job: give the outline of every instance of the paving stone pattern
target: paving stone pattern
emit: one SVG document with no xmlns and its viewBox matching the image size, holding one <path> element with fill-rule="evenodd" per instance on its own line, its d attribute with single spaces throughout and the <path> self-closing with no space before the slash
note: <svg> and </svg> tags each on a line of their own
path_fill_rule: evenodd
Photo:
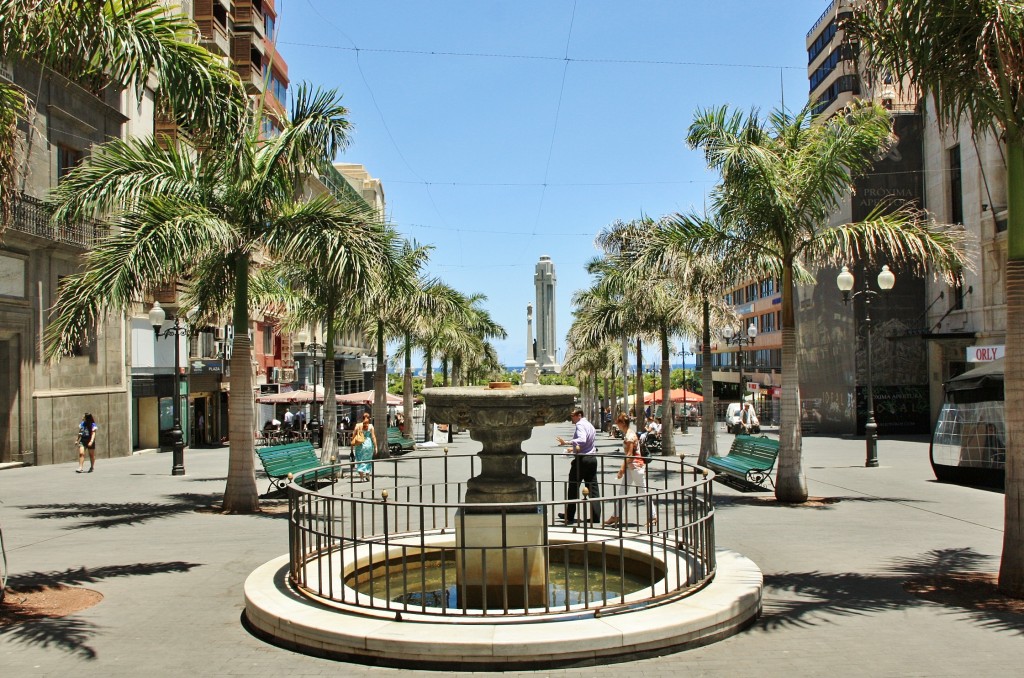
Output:
<svg viewBox="0 0 1024 678">
<path fill-rule="evenodd" d="M 751 629 L 719 643 L 685 652 L 610 665 L 508 674 L 567 676 L 858 676 L 1018 676 L 1024 663 L 1024 619 L 928 604 L 904 592 L 901 584 L 914 574 L 948 570 L 996 570 L 1002 535 L 1003 495 L 996 492 L 936 483 L 927 462 L 927 441 L 882 439 L 879 444 L 880 468 L 863 468 L 864 445 L 862 440 L 810 437 L 804 440 L 804 457 L 811 495 L 838 500 L 815 507 L 785 507 L 764 500 L 770 493 L 741 493 L 716 483 L 718 544 L 753 559 L 766 575 L 764 614 Z M 0 470 L 0 516 L 12 585 L 34 573 L 102 592 L 102 603 L 63 619 L 32 625 L 0 627 L 0 676 L 62 676 L 399 675 L 399 669 L 362 666 L 303 656 L 268 645 L 248 634 L 240 623 L 243 581 L 255 567 L 287 552 L 285 515 L 226 516 L 197 512 L 195 508 L 217 500 L 225 484 L 227 449 L 187 451 L 185 477 L 171 477 L 169 453 L 99 460 L 95 474 L 76 474 L 71 464 Z M 526 451 L 555 452 L 554 436 L 572 433 L 569 422 L 536 429 Z M 694 456 L 701 432 L 695 427 L 680 440 L 682 452 Z M 479 445 L 462 433 L 450 447 L 452 454 L 476 451 Z M 599 433 L 600 452 L 613 452 L 619 443 Z M 568 460 L 556 460 L 554 473 L 568 472 Z M 720 433 L 719 448 L 727 450 L 731 436 Z M 533 476 L 544 477 L 539 465 L 530 465 Z M 409 463 L 425 452 L 408 454 Z"/>
</svg>

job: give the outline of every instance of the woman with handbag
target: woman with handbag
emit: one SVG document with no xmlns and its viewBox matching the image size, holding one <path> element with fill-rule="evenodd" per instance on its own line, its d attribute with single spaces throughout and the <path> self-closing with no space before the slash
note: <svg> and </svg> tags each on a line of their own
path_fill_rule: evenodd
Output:
<svg viewBox="0 0 1024 678">
<path fill-rule="evenodd" d="M 626 495 L 630 486 L 637 487 L 637 491 L 643 493 L 648 491 L 646 480 L 646 462 L 639 449 L 639 444 L 636 432 L 629 425 L 629 420 L 625 414 L 620 413 L 615 423 L 623 438 L 623 447 L 624 459 L 621 467 L 617 474 L 617 479 L 623 480 L 622 491 L 622 497 Z M 645 497 L 648 521 L 645 526 L 649 529 L 657 525 L 657 512 L 653 498 Z M 615 513 L 603 522 L 603 526 L 609 527 L 621 524 L 622 503 L 621 499 L 615 502 Z"/>
<path fill-rule="evenodd" d="M 353 432 L 352 445 L 356 463 L 356 470 L 359 474 L 359 480 L 364 481 L 368 480 L 372 470 L 371 461 L 374 455 L 374 430 L 369 412 L 364 412 L 361 422 L 357 424 Z"/>
</svg>

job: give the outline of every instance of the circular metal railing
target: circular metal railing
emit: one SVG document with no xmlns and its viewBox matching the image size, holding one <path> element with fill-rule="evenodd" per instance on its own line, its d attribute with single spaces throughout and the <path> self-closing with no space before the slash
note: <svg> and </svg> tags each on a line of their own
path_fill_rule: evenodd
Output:
<svg viewBox="0 0 1024 678">
<path fill-rule="evenodd" d="M 567 509 L 568 464 L 563 454 L 530 454 L 525 457 L 524 472 L 536 478 L 538 501 L 487 505 L 462 503 L 467 479 L 479 472 L 479 458 L 473 454 L 402 457 L 374 460 L 371 480 L 359 483 L 352 463 L 333 464 L 296 475 L 288 487 L 290 580 L 302 593 L 333 603 L 403 615 L 482 616 L 523 615 L 592 615 L 661 602 L 697 591 L 713 579 L 716 569 L 712 472 L 674 457 L 653 457 L 647 467 L 645 488 L 628 488 L 614 476 L 622 464 L 622 455 L 598 455 L 598 492 L 575 500 L 578 522 L 567 526 L 561 516 Z M 460 537 L 483 506 L 491 517 L 484 544 L 465 545 Z M 497 581 L 484 581 L 475 598 L 457 574 L 472 564 L 498 574 Z M 516 527 L 524 517 L 543 528 L 539 539 L 522 543 Z M 537 557 L 547 566 L 531 583 L 517 580 L 508 573 L 528 569 Z M 590 518 L 618 516 L 617 524 L 607 526 Z M 529 586 L 541 587 L 540 602 Z"/>
</svg>

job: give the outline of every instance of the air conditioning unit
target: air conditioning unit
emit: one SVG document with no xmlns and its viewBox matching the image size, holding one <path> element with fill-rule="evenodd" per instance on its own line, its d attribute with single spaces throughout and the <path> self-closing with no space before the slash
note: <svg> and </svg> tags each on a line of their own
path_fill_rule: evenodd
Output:
<svg viewBox="0 0 1024 678">
<path fill-rule="evenodd" d="M 0 60 L 0 79 L 13 83 L 14 75 L 13 65 L 10 61 L 4 60 Z"/>
</svg>

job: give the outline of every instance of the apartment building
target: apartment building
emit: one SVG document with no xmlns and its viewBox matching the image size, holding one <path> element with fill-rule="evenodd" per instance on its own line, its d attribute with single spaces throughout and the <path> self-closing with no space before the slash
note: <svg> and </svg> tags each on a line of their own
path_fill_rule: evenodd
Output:
<svg viewBox="0 0 1024 678">
<path fill-rule="evenodd" d="M 128 409 L 130 379 L 127 373 L 126 330 L 124 318 L 112 317 L 94 327 L 82 340 L 75 354 L 51 365 L 44 361 L 42 338 L 61 278 L 76 272 L 82 257 L 106 231 L 93 221 L 53 225 L 42 199 L 95 145 L 122 134 L 127 121 L 126 94 L 96 79 L 73 78 L 30 62 L 10 60 L 0 63 L 0 77 L 31 93 L 29 116 L 19 124 L 20 153 L 17 159 L 17 189 L 14 217 L 0 245 L 0 462 L 57 463 L 77 460 L 77 428 L 85 412 L 91 412 L 101 427 L 96 452 L 98 458 L 122 455 L 129 450 L 130 431 Z"/>
<path fill-rule="evenodd" d="M 782 382 L 781 363 L 781 280 L 769 277 L 756 280 L 752 279 L 730 290 L 725 296 L 726 303 L 733 306 L 738 319 L 732 328 L 733 336 L 729 341 L 723 335 L 712 339 L 712 372 L 717 405 L 722 412 L 728 404 L 748 397 L 753 400 L 761 418 L 770 423 L 777 412 L 777 400 Z M 699 349 L 696 358 L 698 371 L 703 368 L 703 358 Z"/>
<path fill-rule="evenodd" d="M 305 190 L 312 196 L 330 193 L 339 201 L 364 203 L 383 219 L 386 214 L 386 202 L 382 181 L 372 176 L 363 164 L 351 163 L 335 163 L 324 167 L 319 175 L 308 180 Z M 334 384 L 336 393 L 341 394 L 365 391 L 373 388 L 373 372 L 376 366 L 376 348 L 367 338 L 360 327 L 347 327 L 334 338 Z M 314 383 L 323 385 L 324 367 L 324 354 L 322 350 L 310 350 L 310 346 L 299 344 L 293 336 L 290 343 L 295 366 L 293 380 L 295 386 L 312 390 Z M 323 327 L 310 328 L 310 337 L 321 344 L 326 336 Z M 338 411 L 341 417 L 345 408 L 339 406 Z"/>
<path fill-rule="evenodd" d="M 928 375 L 930 382 L 929 402 L 933 420 L 941 407 L 944 382 L 982 362 L 1003 356 L 1006 329 L 1005 271 L 1007 256 L 1007 183 L 1006 160 L 1002 142 L 993 134 L 974 135 L 967 124 L 946 128 L 937 123 L 931 101 L 924 101 L 924 123 L 925 205 L 939 223 L 963 224 L 975 257 L 975 267 L 964 271 L 962 284 L 950 286 L 943 280 L 928 279 L 925 293 L 927 315 L 915 332 L 927 346 Z"/>
<path fill-rule="evenodd" d="M 234 332 L 227 319 L 220 326 L 190 327 L 189 337 L 180 339 L 179 364 L 174 364 L 173 341 L 162 338 L 155 341 L 147 315 L 153 301 L 159 301 L 167 313 L 167 323 L 188 310 L 179 308 L 178 299 L 187 281 L 173 281 L 164 288 L 152 291 L 152 299 L 143 300 L 130 319 L 132 330 L 132 449 L 170 448 L 174 398 L 178 397 L 182 427 L 187 445 L 214 444 L 227 437 L 230 347 Z M 288 106 L 288 66 L 274 45 L 277 12 L 273 0 L 194 0 L 180 4 L 182 9 L 191 15 L 199 30 L 199 44 L 230 62 L 255 106 L 265 112 L 262 131 L 267 136 L 277 133 Z M 256 385 L 290 383 L 295 377 L 289 342 L 279 335 L 274 314 L 261 314 L 251 318 L 250 327 L 253 343 L 253 368 Z M 170 144 L 184 141 L 172 121 L 156 117 L 153 130 Z M 174 394 L 175 372 L 179 373 L 179 394 Z"/>
<path fill-rule="evenodd" d="M 1006 164 L 1000 141 L 991 134 L 975 136 L 966 124 L 948 128 L 937 125 L 931 100 L 921 97 L 912 82 L 866 70 L 858 46 L 845 38 L 841 19 L 856 11 L 857 1 L 834 0 L 807 34 L 810 93 L 824 116 L 837 113 L 855 97 L 871 99 L 892 110 L 898 143 L 871 173 L 858 182 L 856 192 L 834 217 L 836 223 L 864 218 L 881 200 L 891 197 L 914 201 L 926 208 L 938 223 L 963 225 L 976 254 L 974 269 L 965 271 L 962 284 L 950 287 L 944 280 L 897 271 L 897 286 L 877 297 L 870 311 L 873 319 L 875 408 L 881 432 L 929 432 L 942 404 L 944 382 L 973 366 L 972 362 L 1001 356 L 1005 334 L 1004 273 L 1006 257 Z M 800 376 L 806 412 L 815 412 L 826 430 L 849 431 L 852 422 L 859 433 L 864 426 L 866 369 L 863 298 L 849 310 L 836 302 L 833 271 L 821 271 L 817 287 L 799 289 L 798 323 L 804 369 Z M 878 274 L 850 264 L 860 282 Z"/>
<path fill-rule="evenodd" d="M 107 318 L 83 338 L 79 352 L 51 365 L 42 360 L 42 336 L 62 278 L 78 269 L 83 256 L 105 232 L 100 224 L 88 222 L 53 226 L 43 200 L 69 170 L 88 156 L 92 147 L 112 138 L 158 134 L 168 143 L 179 143 L 179 133 L 171 122 L 154 115 L 153 92 L 145 89 L 140 96 L 97 80 L 75 78 L 25 61 L 0 61 L 0 77 L 30 93 L 30 116 L 20 127 L 21 147 L 15 215 L 0 247 L 0 380 L 0 462 L 17 461 L 38 464 L 67 462 L 77 458 L 76 437 L 81 414 L 89 410 L 101 425 L 97 457 L 125 456 L 134 449 L 167 446 L 174 400 L 178 397 L 188 442 L 214 442 L 227 434 L 225 348 L 229 343 L 227 327 L 194 328 L 188 339 L 179 339 L 179 363 L 174 365 L 174 340 L 156 337 L 146 315 L 156 300 L 166 308 L 169 323 L 181 312 L 177 304 L 182 280 L 151 291 L 127 316 Z M 179 6 L 198 22 L 201 44 L 232 63 L 250 95 L 271 113 L 263 130 L 270 135 L 287 107 L 288 70 L 273 43 L 276 9 L 273 0 L 188 0 Z M 290 347 L 276 336 L 272 317 L 254 320 L 259 371 L 272 380 L 285 375 Z M 264 332 L 270 335 L 271 350 L 260 352 Z M 174 394 L 175 373 L 182 377 L 180 393 Z"/>
<path fill-rule="evenodd" d="M 831 219 L 833 224 L 861 221 L 894 200 L 924 205 L 923 121 L 917 92 L 910 81 L 896 81 L 891 75 L 867 70 L 859 44 L 847 35 L 842 22 L 857 9 L 857 0 L 833 0 L 807 34 L 809 94 L 821 121 L 838 114 L 855 99 L 872 100 L 891 111 L 897 143 L 870 173 L 855 180 L 853 195 L 847 196 Z M 816 271 L 817 284 L 797 289 L 798 346 L 801 353 L 800 388 L 806 428 L 831 433 L 862 433 L 867 414 L 868 344 L 866 295 L 857 295 L 846 305 L 835 283 L 839 268 Z M 893 266 L 897 281 L 892 290 L 881 292 L 874 281 L 880 271 L 867 268 L 863 262 L 851 261 L 845 263 L 854 274 L 858 292 L 867 280 L 875 295 L 870 309 L 873 356 L 871 369 L 876 417 L 881 434 L 928 433 L 932 421 L 928 406 L 929 389 L 924 342 L 913 334 L 925 321 L 925 278 Z"/>
</svg>

